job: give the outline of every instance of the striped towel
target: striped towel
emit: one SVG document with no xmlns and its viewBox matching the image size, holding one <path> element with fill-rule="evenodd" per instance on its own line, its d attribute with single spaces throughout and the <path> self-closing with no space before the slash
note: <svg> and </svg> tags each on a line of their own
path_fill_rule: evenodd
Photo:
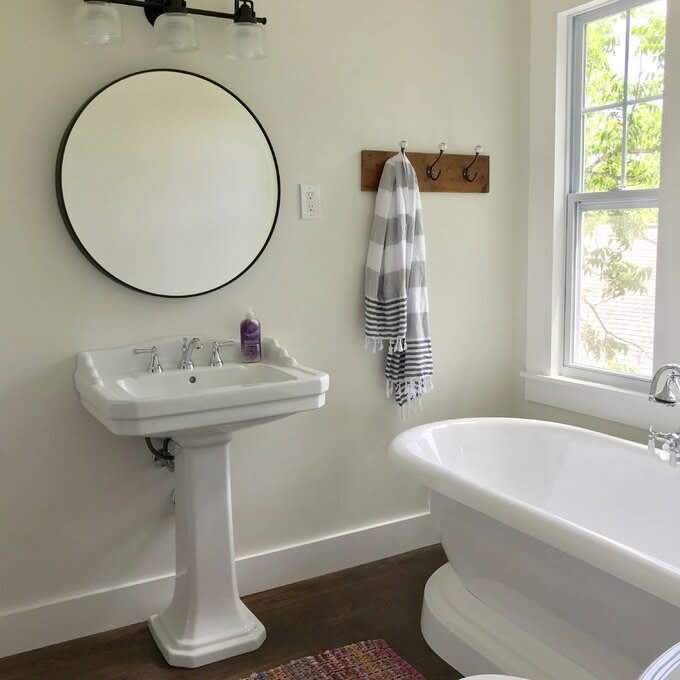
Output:
<svg viewBox="0 0 680 680">
<path fill-rule="evenodd" d="M 373 352 L 387 348 L 385 372 L 388 396 L 402 407 L 420 401 L 423 395 L 432 390 L 433 365 L 428 313 L 428 300 L 426 283 L 425 239 L 423 227 L 421 202 L 416 172 L 405 154 L 399 153 L 386 162 L 377 194 L 374 219 L 369 242 L 365 276 L 365 338 L 367 348 Z"/>
<path fill-rule="evenodd" d="M 668 680 L 676 671 L 680 672 L 680 642 L 655 661 L 641 676 L 639 680 Z"/>
</svg>

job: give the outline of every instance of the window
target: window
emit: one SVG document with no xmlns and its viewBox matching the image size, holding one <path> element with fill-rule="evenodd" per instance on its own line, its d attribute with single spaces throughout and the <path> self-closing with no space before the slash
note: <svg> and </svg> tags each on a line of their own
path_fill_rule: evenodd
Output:
<svg viewBox="0 0 680 680">
<path fill-rule="evenodd" d="M 543 0 L 532 4 L 530 97 L 531 127 L 528 230 L 526 360 L 523 374 L 526 400 L 640 428 L 677 428 L 677 409 L 662 409 L 646 400 L 650 373 L 659 364 L 680 361 L 680 317 L 678 313 L 680 236 L 680 49 L 672 49 L 674 39 L 680 48 L 680 13 L 674 16 L 671 3 L 658 0 L 604 0 L 597 6 L 589 0 Z"/>
<path fill-rule="evenodd" d="M 571 107 L 567 209 L 566 288 L 564 322 L 563 375 L 628 387 L 651 376 L 653 369 L 657 239 L 666 31 L 666 0 L 620 0 L 572 18 Z"/>
</svg>

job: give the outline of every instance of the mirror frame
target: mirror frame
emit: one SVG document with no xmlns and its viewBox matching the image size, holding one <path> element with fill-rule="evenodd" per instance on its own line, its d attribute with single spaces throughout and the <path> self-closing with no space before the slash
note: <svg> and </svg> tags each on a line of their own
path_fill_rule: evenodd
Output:
<svg viewBox="0 0 680 680">
<path fill-rule="evenodd" d="M 220 290 L 238 279 L 253 267 L 271 241 L 279 216 L 281 201 L 281 180 L 279 166 L 273 146 L 267 133 L 257 117 L 247 104 L 233 92 L 214 80 L 200 74 L 180 69 L 158 68 L 139 71 L 120 77 L 101 88 L 88 98 L 71 119 L 62 137 L 58 150 L 55 173 L 56 192 L 60 214 L 70 236 L 80 251 L 93 266 L 110 279 L 129 289 L 156 297 L 175 299 L 198 297 Z M 62 181 L 63 160 L 70 136 L 81 115 L 96 98 L 111 87 L 127 79 L 140 75 L 155 72 L 172 72 L 193 76 L 220 88 L 228 95 L 245 108 L 259 128 L 271 152 L 276 176 L 277 190 L 276 206 L 272 226 L 262 247 L 248 266 L 235 276 L 224 283 L 203 292 L 184 295 L 166 295 L 143 290 L 123 281 L 102 266 L 89 252 L 79 238 L 76 230 L 71 222 L 64 199 Z"/>
</svg>

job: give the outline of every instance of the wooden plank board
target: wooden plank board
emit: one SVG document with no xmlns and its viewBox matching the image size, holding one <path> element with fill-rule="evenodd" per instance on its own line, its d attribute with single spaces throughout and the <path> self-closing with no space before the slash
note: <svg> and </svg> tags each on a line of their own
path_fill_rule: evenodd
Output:
<svg viewBox="0 0 680 680">
<path fill-rule="evenodd" d="M 297 658 L 364 639 L 386 639 L 396 652 L 431 680 L 453 680 L 462 677 L 430 650 L 421 635 L 419 623 L 423 588 L 430 575 L 447 560 L 440 546 L 428 548 L 258 594 L 245 597 L 245 603 L 267 627 L 267 641 L 259 650 L 189 671 L 167 666 L 144 623 L 0 659 L 0 679 L 5 680 L 122 680 L 176 680 L 180 678 L 195 680 L 237 680 Z"/>
<path fill-rule="evenodd" d="M 442 174 L 436 182 L 427 176 L 426 168 L 437 159 L 437 153 L 415 153 L 407 152 L 407 156 L 417 172 L 421 192 L 487 193 L 489 193 L 490 163 L 490 156 L 480 155 L 470 174 L 477 172 L 478 176 L 474 182 L 467 182 L 463 176 L 463 169 L 474 160 L 474 155 L 466 155 L 444 154 L 434 171 L 441 170 Z M 362 150 L 361 155 L 361 191 L 377 191 L 384 164 L 391 157 L 395 155 L 395 151 Z"/>
</svg>

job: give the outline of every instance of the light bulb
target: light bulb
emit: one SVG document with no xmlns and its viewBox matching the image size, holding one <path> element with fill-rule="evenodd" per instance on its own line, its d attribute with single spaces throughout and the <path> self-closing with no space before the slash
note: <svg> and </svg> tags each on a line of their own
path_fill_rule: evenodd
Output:
<svg viewBox="0 0 680 680">
<path fill-rule="evenodd" d="M 175 12 L 167 12 L 159 16 L 156 20 L 154 26 L 155 45 L 157 49 L 165 51 L 183 52 L 197 50 L 199 45 L 193 17 L 185 13 Z"/>
<path fill-rule="evenodd" d="M 264 29 L 262 25 L 258 23 L 246 22 L 233 22 L 227 26 L 226 33 L 226 55 L 228 58 L 241 60 L 262 59 L 266 57 L 266 37 Z"/>
<path fill-rule="evenodd" d="M 101 0 L 89 0 L 81 3 L 76 12 L 75 20 L 77 37 L 80 43 L 87 46 L 103 46 L 110 45 L 120 40 L 122 35 L 120 17 L 117 9 L 108 2 Z"/>
</svg>

